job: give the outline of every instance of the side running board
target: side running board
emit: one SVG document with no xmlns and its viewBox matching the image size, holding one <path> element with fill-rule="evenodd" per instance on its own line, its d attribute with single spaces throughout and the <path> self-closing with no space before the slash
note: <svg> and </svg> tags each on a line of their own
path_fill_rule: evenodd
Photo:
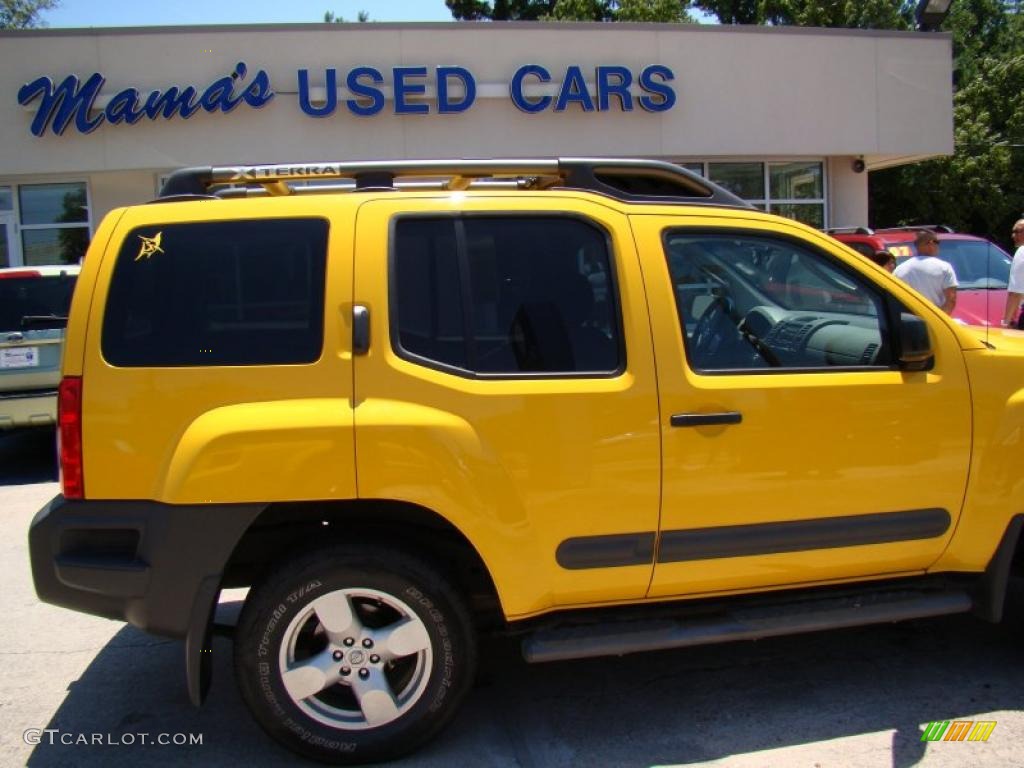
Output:
<svg viewBox="0 0 1024 768">
<path fill-rule="evenodd" d="M 745 607 L 710 616 L 704 615 L 690 619 L 663 619 L 640 621 L 613 621 L 597 624 L 555 626 L 536 630 L 523 640 L 522 649 L 524 657 L 530 663 L 608 656 L 777 636 L 930 617 L 967 612 L 972 609 L 972 600 L 967 591 L 952 590 L 939 592 L 917 591 L 810 599 L 783 605 Z"/>
</svg>

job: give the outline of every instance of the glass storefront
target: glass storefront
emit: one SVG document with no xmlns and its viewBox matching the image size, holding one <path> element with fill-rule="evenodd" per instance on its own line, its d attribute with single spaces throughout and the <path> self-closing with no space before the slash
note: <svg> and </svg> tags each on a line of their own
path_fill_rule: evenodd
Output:
<svg viewBox="0 0 1024 768">
<path fill-rule="evenodd" d="M 720 162 L 686 161 L 681 166 L 715 182 L 760 209 L 793 219 L 817 228 L 825 228 L 825 200 L 824 165 L 823 161 L 756 162 L 740 161 Z"/>
<path fill-rule="evenodd" d="M 31 184 L 0 184 L 0 267 L 78 264 L 84 255 L 91 238 L 91 215 L 87 184 L 81 181 Z"/>
</svg>

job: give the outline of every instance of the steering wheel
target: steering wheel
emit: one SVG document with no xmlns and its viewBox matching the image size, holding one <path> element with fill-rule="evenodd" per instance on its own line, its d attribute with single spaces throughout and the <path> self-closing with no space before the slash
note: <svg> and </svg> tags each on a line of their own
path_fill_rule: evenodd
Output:
<svg viewBox="0 0 1024 768">
<path fill-rule="evenodd" d="M 711 302 L 699 318 L 692 337 L 695 361 L 702 365 L 711 362 L 729 336 L 736 334 L 736 327 L 731 318 L 732 301 L 727 297 L 720 295 L 714 295 Z"/>
</svg>

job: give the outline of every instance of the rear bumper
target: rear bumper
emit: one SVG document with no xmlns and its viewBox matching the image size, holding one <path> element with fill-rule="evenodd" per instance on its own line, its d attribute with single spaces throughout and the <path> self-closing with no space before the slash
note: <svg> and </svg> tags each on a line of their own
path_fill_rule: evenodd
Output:
<svg viewBox="0 0 1024 768">
<path fill-rule="evenodd" d="M 69 501 L 58 495 L 34 516 L 29 533 L 30 560 L 36 592 L 42 601 L 86 613 L 126 621 L 142 630 L 167 637 L 183 638 L 209 620 L 219 585 L 221 573 L 241 535 L 264 509 L 263 505 L 203 505 L 175 506 L 146 501 Z"/>
<path fill-rule="evenodd" d="M 23 392 L 10 392 L 0 393 L 0 430 L 36 426 L 42 427 L 56 425 L 57 390 L 47 390 Z"/>
</svg>

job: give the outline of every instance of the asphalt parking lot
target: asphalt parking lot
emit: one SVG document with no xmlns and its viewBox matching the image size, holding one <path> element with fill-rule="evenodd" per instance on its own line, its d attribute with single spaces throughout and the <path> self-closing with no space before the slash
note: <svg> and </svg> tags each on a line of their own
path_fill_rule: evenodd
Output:
<svg viewBox="0 0 1024 768">
<path fill-rule="evenodd" d="M 514 644 L 495 640 L 485 644 L 478 683 L 455 721 L 440 738 L 416 755 L 394 765 L 524 767 L 699 765 L 754 766 L 1020 766 L 1024 721 L 1024 655 L 1019 644 L 999 629 L 962 616 L 944 619 L 625 657 L 531 666 L 523 663 Z M 272 743 L 250 719 L 232 680 L 229 639 L 215 640 L 214 686 L 204 708 L 191 708 L 185 692 L 182 648 L 178 642 L 149 637 L 123 624 L 43 605 L 35 596 L 28 567 L 26 533 L 34 512 L 57 491 L 51 432 L 0 437 L 0 616 L 0 764 L 40 766 L 203 765 L 292 766 L 298 760 Z M 996 721 L 988 742 L 921 742 L 922 726 L 933 720 Z"/>
</svg>

